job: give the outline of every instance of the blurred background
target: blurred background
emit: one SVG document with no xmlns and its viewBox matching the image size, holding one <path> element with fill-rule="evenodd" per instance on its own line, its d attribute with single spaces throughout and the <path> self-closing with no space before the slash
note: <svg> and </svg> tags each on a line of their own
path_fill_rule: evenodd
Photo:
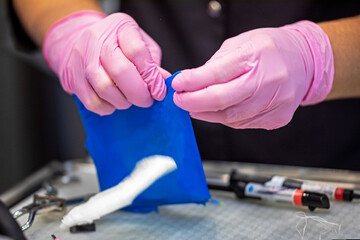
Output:
<svg viewBox="0 0 360 240">
<path fill-rule="evenodd" d="M 66 160 L 87 157 L 87 152 L 84 146 L 85 134 L 76 106 L 72 98 L 62 90 L 59 82 L 54 74 L 49 71 L 42 57 L 40 50 L 34 47 L 22 31 L 13 31 L 22 27 L 16 22 L 8 0 L 0 0 L 0 97 L 0 194 L 52 160 Z M 205 159 L 285 164 L 360 170 L 360 141 L 358 137 L 360 133 L 360 99 L 350 99 L 322 103 L 312 107 L 298 108 L 292 121 L 286 127 L 272 131 L 258 130 L 241 130 L 241 132 L 215 124 L 193 121 L 201 155 Z M 169 51 L 163 51 L 163 62 L 167 64 L 166 69 L 174 72 L 179 69 L 200 65 L 207 58 L 200 54 L 201 49 L 191 49 L 192 55 L 204 57 L 196 59 L 190 54 L 192 58 L 183 60 L 183 65 L 179 64 L 179 59 L 175 59 L 172 55 L 179 55 L 172 44 L 177 45 L 170 38 L 162 37 L 163 32 L 151 26 L 154 22 L 142 17 L 141 12 L 129 12 L 141 26 L 148 27 L 150 35 Z M 310 13 L 304 18 L 316 21 L 322 21 L 352 15 L 352 1 L 346 1 L 348 5 L 339 10 L 338 6 L 322 0 L 321 8 L 300 2 L 304 13 Z M 249 21 L 233 26 L 235 34 L 254 28 L 266 26 L 280 26 L 288 21 L 264 17 L 259 23 Z M 120 0 L 103 0 L 102 5 L 106 13 L 118 10 L 120 4 Z M 221 31 L 216 31 L 222 36 L 207 44 L 216 50 L 223 40 Z M 290 11 L 286 14 L 294 21 L 303 19 L 303 15 L 294 15 Z M 246 3 L 243 9 L 244 19 L 251 18 L 251 13 L 246 13 Z M 217 21 L 210 19 L 214 23 L 210 27 L 223 28 Z M 17 44 L 16 39 L 20 39 L 29 44 Z M 203 8 L 203 17 L 211 18 Z M 317 15 L 323 13 L 319 18 L 311 18 L 312 14 Z M 211 55 L 213 51 L 207 51 L 205 55 Z M 298 10 L 297 4 L 292 9 Z M 149 11 L 144 6 L 142 11 Z M 252 16 L 254 21 L 259 16 Z"/>
<path fill-rule="evenodd" d="M 0 193 L 12 186 L 51 160 L 60 160 L 86 157 L 86 150 L 84 146 L 85 134 L 74 102 L 71 97 L 62 90 L 56 76 L 48 70 L 42 58 L 40 51 L 32 51 L 25 49 L 19 49 L 12 37 L 14 33 L 10 24 L 9 17 L 10 13 L 7 1 L 0 1 L 0 79 L 1 83 L 0 92 L 1 99 L 0 104 Z"/>
</svg>

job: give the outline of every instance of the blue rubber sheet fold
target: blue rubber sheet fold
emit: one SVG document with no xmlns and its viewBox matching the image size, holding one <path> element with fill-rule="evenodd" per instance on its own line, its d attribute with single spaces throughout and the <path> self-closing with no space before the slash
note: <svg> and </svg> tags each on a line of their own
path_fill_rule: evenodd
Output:
<svg viewBox="0 0 360 240">
<path fill-rule="evenodd" d="M 189 114 L 175 105 L 173 101 L 174 91 L 171 87 L 171 83 L 177 72 L 166 80 L 167 94 L 164 100 L 160 102 L 156 101 L 150 108 L 143 108 L 132 106 L 126 110 L 116 110 L 113 114 L 106 116 L 100 116 L 86 109 L 76 96 L 74 97 L 78 107 L 87 136 L 86 146 L 95 163 L 101 190 L 113 187 L 130 174 L 139 160 L 152 155 L 164 155 L 172 157 L 177 165 L 177 169 L 158 180 L 136 198 L 126 210 L 144 212 L 156 210 L 159 205 L 186 203 L 204 203 L 210 198 L 200 157 Z"/>
</svg>

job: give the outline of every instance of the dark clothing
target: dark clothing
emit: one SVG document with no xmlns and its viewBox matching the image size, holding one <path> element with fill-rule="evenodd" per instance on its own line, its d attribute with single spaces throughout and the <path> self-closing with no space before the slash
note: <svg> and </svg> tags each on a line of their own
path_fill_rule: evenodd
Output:
<svg viewBox="0 0 360 240">
<path fill-rule="evenodd" d="M 210 58 L 226 39 L 252 29 L 264 27 L 277 27 L 305 19 L 317 22 L 352 16 L 360 14 L 360 1 L 327 1 L 294 0 L 290 1 L 278 0 L 271 1 L 267 0 L 258 1 L 232 0 L 219 1 L 222 7 L 219 17 L 211 17 L 208 13 L 209 0 L 121 0 L 121 11 L 130 14 L 145 31 L 149 33 L 161 47 L 163 52 L 162 66 L 171 72 L 183 69 L 197 67 L 203 64 Z M 313 106 L 299 108 L 296 112 L 292 121 L 285 127 L 273 131 L 259 130 L 235 130 L 222 125 L 193 120 L 193 126 L 202 158 L 207 159 L 310 166 L 333 168 L 345 168 L 355 170 L 360 170 L 360 103 L 360 99 L 351 99 L 326 102 Z"/>
<path fill-rule="evenodd" d="M 183 69 L 197 67 L 205 63 L 221 45 L 225 39 L 255 28 L 268 27 L 277 27 L 305 19 L 317 22 L 352 16 L 360 14 L 360 1 L 285 1 L 281 0 L 273 1 L 253 1 L 237 0 L 219 1 L 222 5 L 220 17 L 214 18 L 208 14 L 208 0 L 165 0 L 161 1 L 137 0 L 122 0 L 122 11 L 132 16 L 144 30 L 148 32 L 161 46 L 163 53 L 162 67 L 172 72 Z M 290 124 L 282 128 L 270 131 L 262 130 L 235 130 L 222 125 L 193 120 L 194 129 L 202 158 L 206 159 L 299 165 L 334 168 L 360 169 L 360 99 L 345 100 L 326 102 L 313 106 L 299 108 Z"/>
</svg>

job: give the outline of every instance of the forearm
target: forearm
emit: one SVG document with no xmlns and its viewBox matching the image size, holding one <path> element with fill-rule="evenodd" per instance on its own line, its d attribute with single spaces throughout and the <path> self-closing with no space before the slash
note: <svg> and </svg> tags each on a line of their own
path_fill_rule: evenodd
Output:
<svg viewBox="0 0 360 240">
<path fill-rule="evenodd" d="M 20 20 L 23 25 L 25 29 L 38 46 L 41 46 L 43 42 L 47 32 L 52 25 L 57 21 L 70 14 L 78 11 L 87 10 L 92 10 L 102 12 L 102 11 L 97 0 L 25 0 L 27 1 L 19 0 L 13 0 L 14 7 Z"/>
<path fill-rule="evenodd" d="M 332 89 L 326 100 L 346 98 L 360 97 L 360 33 L 359 29 L 360 23 L 360 14 L 359 16 L 332 21 L 319 23 L 319 26 L 325 31 L 329 38 L 332 46 L 334 56 L 335 74 Z"/>
</svg>

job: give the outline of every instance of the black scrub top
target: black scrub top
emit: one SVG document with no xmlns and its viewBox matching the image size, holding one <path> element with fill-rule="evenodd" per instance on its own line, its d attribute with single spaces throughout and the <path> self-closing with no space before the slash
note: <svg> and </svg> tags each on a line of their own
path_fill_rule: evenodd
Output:
<svg viewBox="0 0 360 240">
<path fill-rule="evenodd" d="M 319 22 L 353 16 L 360 14 L 360 1 L 354 0 L 331 1 L 327 0 L 320 1 L 300 0 L 218 0 L 221 6 L 220 11 L 209 11 L 209 0 L 121 0 L 121 11 L 130 14 L 145 31 L 149 33 L 162 48 L 162 67 L 173 73 L 179 70 L 201 66 L 218 50 L 224 40 L 252 29 L 264 27 L 277 27 L 304 19 Z M 193 125 L 202 160 L 216 160 L 279 164 L 360 170 L 360 99 L 348 99 L 324 102 L 313 106 L 299 107 L 292 120 L 287 126 L 271 131 L 256 129 L 236 130 L 222 125 L 193 120 Z M 17 47 L 31 47 L 31 43 L 24 33 L 15 15 L 13 21 L 15 32 L 15 40 L 21 40 Z"/>
<path fill-rule="evenodd" d="M 318 22 L 352 16 L 360 14 L 360 1 L 325 1 L 293 0 L 289 1 L 281 0 L 272 1 L 266 0 L 261 1 L 237 0 L 218 1 L 222 8 L 218 11 L 209 9 L 210 0 L 121 0 L 121 11 L 130 14 L 145 31 L 149 33 L 161 47 L 163 53 L 162 66 L 171 72 L 183 69 L 198 67 L 206 62 L 221 45 L 224 40 L 249 30 L 264 27 L 277 27 L 304 19 Z M 291 122 L 286 126 L 279 129 L 270 131 L 257 129 L 237 130 L 222 125 L 193 120 L 194 130 L 202 159 L 295 165 L 360 170 L 360 99 L 350 99 L 325 102 L 314 106 L 300 107 L 296 112 Z"/>
</svg>

